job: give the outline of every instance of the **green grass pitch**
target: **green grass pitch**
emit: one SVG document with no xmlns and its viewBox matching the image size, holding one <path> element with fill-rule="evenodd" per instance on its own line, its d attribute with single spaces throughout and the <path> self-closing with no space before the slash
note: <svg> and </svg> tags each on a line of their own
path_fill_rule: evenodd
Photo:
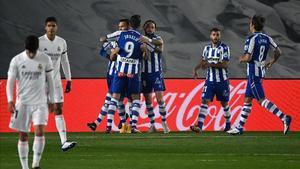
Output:
<svg viewBox="0 0 300 169">
<path fill-rule="evenodd" d="M 68 136 L 70 140 L 78 141 L 78 145 L 73 149 L 67 152 L 61 152 L 60 150 L 58 133 L 46 133 L 46 145 L 41 163 L 41 168 L 46 169 L 146 169 L 215 169 L 252 169 L 256 168 L 263 169 L 300 169 L 300 132 L 293 132 L 284 137 L 281 132 L 247 132 L 243 135 L 239 136 L 230 136 L 224 133 L 218 132 L 209 132 L 198 134 L 187 132 L 164 134 L 160 133 L 150 134 L 127 134 L 123 135 L 119 134 L 87 133 L 69 133 Z M 12 169 L 21 168 L 20 165 L 17 152 L 17 133 L 3 134 L 0 134 L 0 169 Z M 33 134 L 31 134 L 30 147 L 29 164 L 31 164 L 32 156 L 32 148 Z"/>
</svg>

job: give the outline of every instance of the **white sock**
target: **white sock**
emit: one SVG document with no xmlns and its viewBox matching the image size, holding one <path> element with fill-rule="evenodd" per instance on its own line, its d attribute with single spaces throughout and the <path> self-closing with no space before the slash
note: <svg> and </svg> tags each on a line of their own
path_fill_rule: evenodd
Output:
<svg viewBox="0 0 300 169">
<path fill-rule="evenodd" d="M 18 144 L 18 150 L 19 158 L 21 163 L 22 169 L 29 169 L 28 162 L 28 156 L 29 148 L 28 141 L 20 141 L 19 139 Z"/>
<path fill-rule="evenodd" d="M 33 169 L 35 167 L 39 167 L 39 164 L 41 159 L 45 144 L 45 137 L 43 136 L 35 136 L 33 144 L 33 160 L 32 165 Z"/>
<path fill-rule="evenodd" d="M 67 141 L 66 130 L 66 126 L 65 121 L 63 115 L 56 115 L 55 118 L 56 123 L 56 127 L 59 133 L 61 141 L 61 144 L 65 143 Z"/>
</svg>

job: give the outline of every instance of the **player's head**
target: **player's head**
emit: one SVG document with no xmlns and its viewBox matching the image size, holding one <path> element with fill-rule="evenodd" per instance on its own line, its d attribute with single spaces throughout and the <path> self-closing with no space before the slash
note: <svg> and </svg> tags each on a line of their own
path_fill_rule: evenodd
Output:
<svg viewBox="0 0 300 169">
<path fill-rule="evenodd" d="M 262 31 L 264 27 L 265 22 L 265 18 L 263 16 L 259 15 L 255 15 L 251 18 L 250 25 L 250 31 L 253 32 L 258 31 Z"/>
<path fill-rule="evenodd" d="M 47 17 L 45 21 L 45 29 L 47 34 L 51 36 L 56 35 L 57 29 L 57 19 L 55 17 L 51 16 L 52 17 Z"/>
<path fill-rule="evenodd" d="M 39 40 L 37 36 L 31 35 L 27 37 L 26 36 L 25 43 L 25 48 L 26 52 L 30 58 L 34 58 L 36 54 L 39 47 Z"/>
<path fill-rule="evenodd" d="M 128 30 L 129 28 L 129 19 L 121 19 L 119 20 L 118 29 L 123 31 L 124 30 Z"/>
<path fill-rule="evenodd" d="M 140 15 L 133 15 L 132 17 L 131 15 L 130 22 L 130 26 L 134 29 L 135 29 L 139 28 L 141 23 L 141 19 Z"/>
<path fill-rule="evenodd" d="M 210 31 L 210 39 L 213 44 L 217 44 L 220 40 L 221 37 L 221 33 L 220 29 L 215 27 L 216 28 L 212 28 Z"/>
<path fill-rule="evenodd" d="M 156 25 L 155 21 L 151 20 L 148 20 L 144 23 L 143 28 L 146 35 L 153 35 L 155 33 L 156 29 Z"/>
</svg>

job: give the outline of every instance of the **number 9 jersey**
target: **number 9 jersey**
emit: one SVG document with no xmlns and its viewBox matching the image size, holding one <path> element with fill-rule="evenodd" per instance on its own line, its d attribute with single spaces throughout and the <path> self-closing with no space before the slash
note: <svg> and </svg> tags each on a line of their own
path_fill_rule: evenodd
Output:
<svg viewBox="0 0 300 169">
<path fill-rule="evenodd" d="M 141 48 L 140 48 L 142 44 L 140 41 L 141 34 L 138 32 L 134 30 L 129 30 L 127 31 L 121 32 L 121 33 L 118 40 L 118 46 L 120 49 L 119 54 L 117 58 L 117 63 L 116 67 L 117 73 L 132 74 L 138 74 L 140 66 L 139 67 L 139 62 L 142 58 L 142 53 Z"/>
<path fill-rule="evenodd" d="M 246 41 L 244 49 L 244 54 L 249 54 L 253 57 L 252 58 L 247 64 L 247 76 L 251 78 L 256 78 L 254 77 L 263 78 L 265 75 L 265 70 L 264 65 L 265 67 L 265 61 L 268 54 L 268 51 L 270 47 L 270 45 L 275 49 L 278 47 L 271 37 L 267 35 L 260 32 L 255 32 L 255 33 L 249 36 Z"/>
</svg>

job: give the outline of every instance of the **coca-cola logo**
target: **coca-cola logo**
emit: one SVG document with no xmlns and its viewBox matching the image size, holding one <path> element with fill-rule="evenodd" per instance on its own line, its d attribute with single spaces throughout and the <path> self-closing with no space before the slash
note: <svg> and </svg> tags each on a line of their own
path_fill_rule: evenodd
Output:
<svg viewBox="0 0 300 169">
<path fill-rule="evenodd" d="M 189 129 L 190 126 L 195 124 L 197 121 L 201 103 L 201 96 L 205 81 L 203 81 L 194 86 L 190 86 L 190 90 L 186 90 L 186 88 L 178 88 L 172 91 L 166 91 L 164 94 L 164 98 L 166 106 L 167 112 L 167 122 L 171 130 L 185 131 Z M 229 103 L 231 112 L 231 124 L 234 125 L 238 123 L 239 118 L 242 106 L 243 106 L 243 100 L 246 87 L 246 81 L 242 81 L 235 85 L 230 85 L 230 99 Z M 224 129 L 225 122 L 223 116 L 224 114 L 223 109 L 220 103 L 215 101 L 209 104 L 208 113 L 204 124 L 203 129 L 209 129 L 217 131 Z M 139 119 L 138 122 L 138 127 L 143 130 L 147 130 L 149 126 L 149 121 L 144 100 L 143 96 L 142 99 Z M 161 117 L 159 113 L 159 108 L 154 95 L 153 96 L 153 102 L 155 117 L 155 124 L 157 129 L 162 129 L 161 122 Z M 115 123 L 112 129 L 117 130 L 117 125 L 119 121 L 119 117 L 117 115 L 115 118 Z M 128 105 L 126 105 L 126 112 L 130 111 Z"/>
</svg>

